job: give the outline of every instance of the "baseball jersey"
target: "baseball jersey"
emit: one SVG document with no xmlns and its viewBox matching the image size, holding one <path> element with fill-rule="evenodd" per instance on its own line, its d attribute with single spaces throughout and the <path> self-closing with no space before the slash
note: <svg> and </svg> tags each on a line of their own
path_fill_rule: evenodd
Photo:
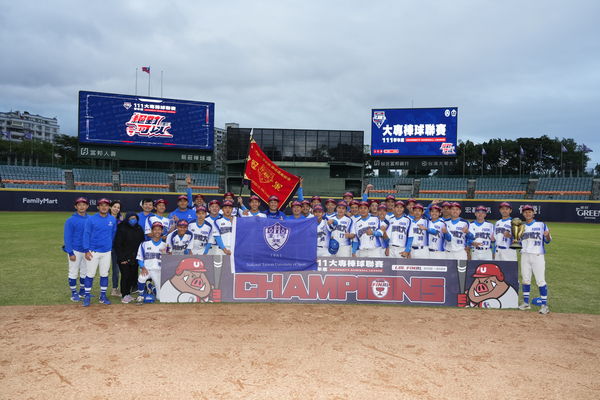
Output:
<svg viewBox="0 0 600 400">
<path fill-rule="evenodd" d="M 286 214 L 279 210 L 275 212 L 270 212 L 272 211 L 268 210 L 265 213 L 265 214 L 267 218 L 278 219 L 284 219 L 286 218 Z"/>
<path fill-rule="evenodd" d="M 87 214 L 82 216 L 75 212 L 71 217 L 66 220 L 64 227 L 64 251 L 70 255 L 74 255 L 73 251 L 84 252 L 83 241 L 83 237 L 85 226 L 88 216 Z"/>
<path fill-rule="evenodd" d="M 429 249 L 435 251 L 445 251 L 445 236 L 448 237 L 442 231 L 443 227 L 446 227 L 446 223 L 441 219 L 437 219 L 436 221 L 430 221 L 429 224 L 430 229 L 437 231 L 436 235 L 430 231 L 429 234 Z"/>
<path fill-rule="evenodd" d="M 336 216 L 338 214 L 335 212 L 331 213 L 325 213 L 325 218 L 329 220 L 330 219 Z"/>
<path fill-rule="evenodd" d="M 370 216 L 365 218 L 360 218 L 356 223 L 352 225 L 352 231 L 355 235 L 355 240 L 358 244 L 360 250 L 364 250 L 382 247 L 381 243 L 378 237 L 375 236 L 374 233 L 379 232 L 381 233 L 380 228 L 380 220 L 375 217 Z M 372 229 L 373 233 L 372 235 L 368 235 L 367 232 L 368 228 Z"/>
<path fill-rule="evenodd" d="M 209 223 L 212 227 L 212 233 L 209 239 L 209 243 L 216 246 L 216 242 L 214 238 L 214 234 L 217 228 L 216 227 L 216 221 L 221 218 L 222 218 L 222 216 L 218 216 L 214 218 L 210 215 L 205 218 L 205 222 Z"/>
<path fill-rule="evenodd" d="M 479 246 L 474 247 L 477 249 L 481 249 L 486 250 L 490 248 L 493 240 L 494 240 L 494 227 L 491 223 L 486 221 L 479 223 L 476 221 L 474 221 L 469 224 L 469 231 L 473 236 L 471 242 L 478 242 Z"/>
<path fill-rule="evenodd" d="M 193 237 L 192 242 L 192 247 L 191 247 L 195 254 L 203 253 L 206 246 L 210 239 L 212 234 L 213 226 L 204 220 L 200 227 L 196 221 L 188 226 L 188 230 L 192 233 Z"/>
<path fill-rule="evenodd" d="M 389 227 L 387 229 L 387 234 L 389 238 L 389 245 L 397 247 L 405 248 L 407 240 L 412 234 L 410 229 L 412 222 L 409 218 L 403 215 L 399 218 L 395 217 L 391 218 Z"/>
<path fill-rule="evenodd" d="M 166 239 L 167 249 L 168 252 L 174 255 L 180 255 L 189 254 L 189 250 L 192 250 L 193 234 L 189 230 L 182 236 L 179 235 L 177 229 L 168 235 Z"/>
<path fill-rule="evenodd" d="M 231 215 L 233 216 L 237 216 L 238 215 L 238 207 L 233 207 Z M 221 208 L 219 211 L 219 215 L 222 216 L 223 216 L 223 212 Z M 239 212 L 240 215 L 242 213 L 240 212 Z"/>
<path fill-rule="evenodd" d="M 305 216 L 307 219 L 316 217 L 311 213 L 307 214 L 309 215 L 305 215 Z"/>
<path fill-rule="evenodd" d="M 146 213 L 142 211 L 137 214 L 138 218 L 138 225 L 139 225 L 143 228 L 141 229 L 145 229 L 145 226 L 147 218 L 155 214 L 151 213 L 146 214 Z"/>
<path fill-rule="evenodd" d="M 332 217 L 327 219 L 333 220 L 334 222 L 331 226 L 331 238 L 332 238 L 338 241 L 340 245 L 351 245 L 351 239 L 345 237 L 346 233 L 352 233 L 352 220 L 345 215 L 338 219 L 337 214 Z"/>
<path fill-rule="evenodd" d="M 161 241 L 155 242 L 152 240 L 148 240 L 141 243 L 139 247 L 136 259 L 139 261 L 139 265 L 144 267 L 148 269 L 160 269 L 161 265 L 161 255 L 166 252 L 167 247 L 166 243 Z"/>
<path fill-rule="evenodd" d="M 317 226 L 317 247 L 329 248 L 330 235 L 331 231 L 330 227 L 325 219 L 322 219 Z"/>
<path fill-rule="evenodd" d="M 169 214 L 169 218 L 174 220 L 175 215 L 179 220 L 185 220 L 189 223 L 193 222 L 196 218 L 195 212 L 191 209 L 179 210 L 181 209 L 177 209 L 175 210 Z"/>
<path fill-rule="evenodd" d="M 233 241 L 232 234 L 233 220 L 225 217 L 221 217 L 215 221 L 215 229 L 213 233 L 214 237 L 220 236 L 224 246 L 230 249 Z"/>
<path fill-rule="evenodd" d="M 170 226 L 171 226 L 171 219 L 167 217 L 153 214 L 146 219 L 144 232 L 147 236 L 151 233 L 151 229 L 152 225 L 156 222 L 160 222 L 163 226 L 163 236 L 168 234 Z"/>
<path fill-rule="evenodd" d="M 240 215 L 240 217 L 255 217 L 266 218 L 266 215 L 263 213 L 259 211 L 255 212 L 257 213 L 252 213 L 249 209 L 247 215 L 242 212 Z"/>
<path fill-rule="evenodd" d="M 511 225 L 512 218 L 503 219 L 499 220 L 495 223 L 495 235 L 496 247 L 502 249 L 508 249 L 511 245 L 513 241 L 513 237 L 505 237 L 503 233 L 507 232 L 512 234 Z"/>
<path fill-rule="evenodd" d="M 522 246 L 521 253 L 534 254 L 545 254 L 545 244 L 549 243 L 551 239 L 547 240 L 544 236 L 544 232 L 549 232 L 549 230 L 545 223 L 534 220 L 531 223 L 525 224 L 525 229 L 521 238 L 521 244 Z"/>
<path fill-rule="evenodd" d="M 458 219 L 453 219 L 446 222 L 447 229 L 451 237 L 451 241 L 446 241 L 446 251 L 459 251 L 465 249 L 466 245 L 467 234 L 463 232 L 464 228 L 469 226 L 468 221 L 460 218 L 456 218 Z"/>
<path fill-rule="evenodd" d="M 413 220 L 410 227 L 410 232 L 409 237 L 411 236 L 413 237 L 412 246 L 414 248 L 426 247 L 429 245 L 428 238 L 428 233 L 429 225 L 426 219 L 421 218 L 418 220 Z M 423 227 L 426 229 L 422 230 L 418 227 Z"/>
<path fill-rule="evenodd" d="M 87 218 L 85 223 L 83 237 L 83 246 L 84 252 L 90 251 L 101 252 L 106 252 L 111 251 L 114 238 L 116 233 L 117 221 L 115 217 L 108 214 L 103 217 L 99 212 Z"/>
</svg>

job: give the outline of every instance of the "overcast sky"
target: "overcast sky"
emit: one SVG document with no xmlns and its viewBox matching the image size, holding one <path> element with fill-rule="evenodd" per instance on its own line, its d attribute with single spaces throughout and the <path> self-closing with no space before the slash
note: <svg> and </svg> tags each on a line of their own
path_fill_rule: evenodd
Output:
<svg viewBox="0 0 600 400">
<path fill-rule="evenodd" d="M 151 95 L 160 96 L 160 70 L 164 71 L 164 97 L 215 102 L 215 125 L 223 127 L 226 122 L 237 122 L 243 127 L 315 128 L 363 130 L 370 135 L 370 108 L 434 107 L 459 106 L 459 139 L 479 142 L 494 138 L 536 137 L 545 134 L 554 137 L 571 137 L 593 149 L 593 164 L 600 162 L 600 4 L 596 1 L 294 1 L 32 1 L 0 0 L 0 110 L 25 110 L 42 115 L 57 116 L 63 133 L 77 134 L 77 91 L 86 90 L 133 94 L 136 68 L 151 65 Z M 147 75 L 139 72 L 138 93 L 147 94 Z"/>
</svg>

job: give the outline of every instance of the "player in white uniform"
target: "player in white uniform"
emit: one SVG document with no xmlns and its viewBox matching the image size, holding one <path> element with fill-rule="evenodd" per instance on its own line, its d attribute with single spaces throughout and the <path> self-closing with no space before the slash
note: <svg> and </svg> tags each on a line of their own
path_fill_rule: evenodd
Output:
<svg viewBox="0 0 600 400">
<path fill-rule="evenodd" d="M 325 204 L 326 212 L 324 217 L 328 219 L 329 219 L 337 214 L 336 212 L 337 204 L 335 200 L 331 198 L 330 198 L 326 200 Z"/>
<path fill-rule="evenodd" d="M 262 218 L 266 218 L 266 215 L 259 210 L 260 202 L 260 198 L 253 194 L 250 198 L 249 203 L 250 209 L 246 209 L 243 204 L 240 197 L 238 200 L 240 204 L 242 211 L 240 216 L 243 217 L 253 217 L 253 216 Z"/>
<path fill-rule="evenodd" d="M 389 239 L 388 244 L 388 248 L 386 251 L 386 255 L 394 258 L 409 258 L 412 241 L 408 240 L 411 230 L 412 220 L 405 215 L 404 203 L 401 201 L 397 201 L 394 208 L 394 217 L 390 218 L 390 223 L 386 232 L 386 235 Z"/>
<path fill-rule="evenodd" d="M 349 204 L 349 210 L 347 214 L 347 215 L 351 220 L 354 225 L 358 220 L 362 219 L 361 218 L 361 215 L 359 213 L 359 202 L 355 200 L 351 200 L 349 203 L 343 200 L 348 204 Z"/>
<path fill-rule="evenodd" d="M 312 218 L 316 217 L 311 213 L 311 202 L 307 201 L 309 200 L 304 200 L 300 203 L 302 203 L 302 215 L 303 215 L 307 218 Z M 318 196 L 314 196 L 313 195 L 313 199 L 316 197 L 318 198 Z M 315 205 L 319 205 L 321 204 L 317 204 Z"/>
<path fill-rule="evenodd" d="M 317 218 L 317 257 L 328 257 L 332 256 L 329 251 L 329 246 L 331 231 L 331 227 L 327 220 L 323 218 L 324 212 L 322 206 L 318 205 L 313 208 L 314 217 Z"/>
<path fill-rule="evenodd" d="M 223 203 L 227 201 L 231 202 L 232 206 L 232 208 L 231 215 L 235 217 L 241 214 L 241 209 L 238 213 L 238 208 L 233 206 L 234 204 L 234 193 L 232 192 L 228 192 L 224 194 Z M 223 215 L 223 211 L 222 209 L 218 212 L 221 216 Z M 238 204 L 241 200 L 242 201 L 241 197 L 238 197 Z"/>
<path fill-rule="evenodd" d="M 429 211 L 431 218 L 429 222 L 430 231 L 429 238 L 429 259 L 446 259 L 445 242 L 451 240 L 451 236 L 448 232 L 446 222 L 440 218 L 441 212 L 441 208 L 435 204 L 430 207 Z"/>
<path fill-rule="evenodd" d="M 535 215 L 533 207 L 529 205 L 522 206 L 522 213 L 525 219 L 525 229 L 521 239 L 521 270 L 522 280 L 523 302 L 518 308 L 522 310 L 530 309 L 529 300 L 530 294 L 531 276 L 533 272 L 539 289 L 541 300 L 541 306 L 539 312 L 542 314 L 548 314 L 547 297 L 548 290 L 545 278 L 545 244 L 551 243 L 551 236 L 549 230 L 545 223 L 534 220 Z"/>
<path fill-rule="evenodd" d="M 389 226 L 389 217 L 387 212 L 387 208 L 386 204 L 382 203 L 378 207 L 376 216 L 380 221 L 381 226 L 387 230 Z M 379 239 L 383 246 L 379 249 L 380 254 L 377 257 L 385 257 L 387 252 L 388 244 L 389 239 L 387 235 L 383 234 L 385 235 Z"/>
<path fill-rule="evenodd" d="M 151 278 L 156 288 L 157 294 L 157 299 L 160 300 L 161 274 L 161 256 L 167 252 L 167 244 L 161 240 L 162 233 L 164 228 L 160 222 L 155 222 L 152 227 L 151 232 L 151 239 L 141 243 L 138 249 L 137 258 L 140 269 L 138 277 L 138 289 L 140 293 L 136 301 L 141 304 L 144 300 L 143 292 L 144 292 L 146 281 Z"/>
<path fill-rule="evenodd" d="M 189 225 L 187 220 L 180 219 L 176 225 L 176 230 L 168 234 L 166 239 L 167 249 L 167 254 L 180 255 L 185 255 L 190 254 L 192 247 L 193 243 L 193 235 L 188 229 Z"/>
<path fill-rule="evenodd" d="M 499 210 L 502 218 L 495 223 L 495 238 L 496 242 L 495 259 L 499 261 L 517 261 L 517 251 L 514 249 L 509 248 L 513 242 L 511 226 L 511 222 L 512 220 L 510 216 L 512 208 L 509 202 L 501 202 Z"/>
<path fill-rule="evenodd" d="M 223 207 L 222 209 L 223 213 L 222 217 L 216 220 L 214 224 L 215 228 L 213 235 L 214 238 L 220 251 L 217 255 L 231 255 L 231 248 L 233 240 L 233 218 L 232 214 L 233 206 L 233 202 L 227 200 L 223 202 Z"/>
<path fill-rule="evenodd" d="M 192 233 L 193 237 L 191 249 L 191 253 L 197 255 L 204 254 L 208 254 L 210 247 L 209 240 L 212 234 L 212 225 L 205 221 L 206 215 L 206 208 L 202 206 L 196 206 L 196 221 L 188 225 L 188 230 Z"/>
<path fill-rule="evenodd" d="M 162 238 L 165 240 L 168 233 L 174 229 L 176 225 L 171 226 L 172 220 L 166 214 L 167 201 L 163 199 L 157 199 L 154 203 L 155 205 L 156 213 L 149 215 L 146 219 L 144 231 L 145 235 L 149 237 L 151 230 L 152 225 L 156 222 L 159 222 L 164 226 Z"/>
<path fill-rule="evenodd" d="M 222 251 L 219 248 L 215 239 L 214 233 L 215 233 L 217 228 L 216 225 L 216 221 L 222 217 L 219 212 L 220 212 L 220 204 L 218 200 L 210 200 L 208 208 L 209 214 L 206 218 L 206 222 L 212 225 L 213 229 L 212 230 L 212 234 L 209 240 L 211 247 L 208 254 L 211 255 L 221 255 Z"/>
<path fill-rule="evenodd" d="M 355 236 L 352 232 L 352 220 L 346 215 L 347 205 L 345 201 L 340 201 L 337 205 L 337 213 L 326 219 L 331 228 L 331 237 L 339 242 L 339 248 L 337 253 L 332 256 L 337 257 L 350 257 L 352 254 L 352 240 Z"/>
<path fill-rule="evenodd" d="M 445 243 L 446 249 L 446 258 L 453 260 L 467 260 L 467 253 L 466 249 L 469 230 L 468 232 L 469 222 L 459 217 L 462 210 L 460 203 L 454 202 L 451 207 L 451 214 L 452 218 L 448 221 L 446 221 L 447 229 L 451 237 L 451 239 Z"/>
<path fill-rule="evenodd" d="M 417 203 L 413 207 L 412 214 L 413 212 L 413 221 L 411 225 L 412 240 L 411 245 L 411 253 L 410 257 L 414 259 L 429 259 L 429 221 L 423 218 L 424 208 L 421 204 Z"/>
<path fill-rule="evenodd" d="M 493 260 L 492 244 L 495 240 L 494 235 L 494 225 L 485 220 L 487 213 L 487 209 L 483 206 L 477 206 L 475 212 L 476 220 L 469 224 L 469 232 L 474 236 L 469 242 L 471 250 L 471 260 Z"/>
<path fill-rule="evenodd" d="M 352 224 L 352 231 L 355 235 L 353 243 L 352 254 L 353 258 L 357 256 L 357 250 L 360 257 L 379 257 L 381 253 L 380 249 L 382 246 L 381 239 L 385 231 L 385 226 L 382 227 L 378 218 L 369 215 L 368 211 L 369 204 L 366 202 L 361 202 L 359 206 L 359 212 L 361 217 L 357 222 Z"/>
</svg>

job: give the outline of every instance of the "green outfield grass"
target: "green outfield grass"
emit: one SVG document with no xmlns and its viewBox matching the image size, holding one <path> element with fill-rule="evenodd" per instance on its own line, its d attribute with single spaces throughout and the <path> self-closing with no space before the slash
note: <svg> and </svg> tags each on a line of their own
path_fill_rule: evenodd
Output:
<svg viewBox="0 0 600 400">
<path fill-rule="evenodd" d="M 71 213 L 45 212 L 0 212 L 0 217 L 5 225 L 2 231 L 2 241 L 4 248 L 0 256 L 0 305 L 42 305 L 70 303 L 67 279 L 67 262 L 66 255 L 61 249 L 63 242 L 63 223 Z M 549 291 L 549 304 L 552 312 L 566 312 L 600 314 L 600 224 L 548 223 L 554 240 L 547 248 L 546 263 L 546 272 Z M 537 287 L 532 284 L 532 297 L 538 296 Z M 95 293 L 98 293 L 98 279 L 95 279 Z"/>
</svg>

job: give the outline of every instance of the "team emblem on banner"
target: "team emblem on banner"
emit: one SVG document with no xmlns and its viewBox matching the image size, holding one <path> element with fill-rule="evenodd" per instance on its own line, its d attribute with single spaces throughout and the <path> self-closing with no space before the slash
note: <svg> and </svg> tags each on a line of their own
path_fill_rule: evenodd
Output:
<svg viewBox="0 0 600 400">
<path fill-rule="evenodd" d="M 290 229 L 278 223 L 263 228 L 264 238 L 269 247 L 275 251 L 280 250 L 284 246 L 288 239 L 290 233 Z"/>
<path fill-rule="evenodd" d="M 272 182 L 275 175 L 275 173 L 267 168 L 266 166 L 262 165 L 261 165 L 258 170 L 259 174 L 259 180 L 261 184 L 269 183 Z"/>
<path fill-rule="evenodd" d="M 373 121 L 378 128 L 381 128 L 386 119 L 385 115 L 385 111 L 375 111 L 373 117 Z"/>
<path fill-rule="evenodd" d="M 373 294 L 378 298 L 383 298 L 387 295 L 389 288 L 390 284 L 387 280 L 383 279 L 377 279 L 372 282 L 371 287 Z"/>
<path fill-rule="evenodd" d="M 126 110 L 128 110 L 132 107 L 132 103 L 130 102 L 124 102 L 123 105 Z"/>
</svg>

